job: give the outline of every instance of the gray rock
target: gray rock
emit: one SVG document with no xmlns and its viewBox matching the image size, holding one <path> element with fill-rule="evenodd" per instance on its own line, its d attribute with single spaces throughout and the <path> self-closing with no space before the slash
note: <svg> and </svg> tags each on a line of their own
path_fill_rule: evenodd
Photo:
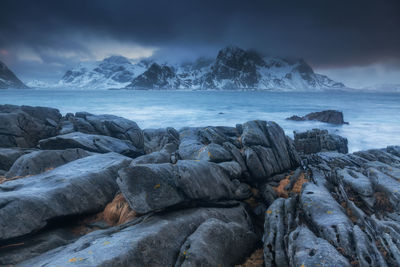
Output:
<svg viewBox="0 0 400 267">
<path fill-rule="evenodd" d="M 20 106 L 10 105 L 0 105 L 0 147 L 13 147 L 32 148 L 36 146 L 39 140 L 53 136 L 58 133 L 58 129 L 57 125 L 61 119 L 61 115 L 57 109 L 41 107 Z"/>
<path fill-rule="evenodd" d="M 176 144 L 172 143 L 167 143 L 164 147 L 164 148 L 159 151 L 157 151 L 138 157 L 133 160 L 133 163 L 138 164 L 159 163 L 176 163 L 176 160 L 174 160 L 174 156 L 176 151 L 178 147 Z"/>
<path fill-rule="evenodd" d="M 233 266 L 245 258 L 252 252 L 257 240 L 256 235 L 248 227 L 248 225 L 243 225 L 233 222 L 226 222 L 216 219 L 209 219 L 200 225 L 193 234 L 190 235 L 182 246 L 175 266 L 215 266 L 228 267 Z"/>
<path fill-rule="evenodd" d="M 215 127 L 193 128 L 181 128 L 180 135 L 180 143 L 178 153 L 181 159 L 200 160 L 215 162 L 217 163 L 232 160 L 232 154 L 222 146 L 224 142 L 231 141 L 237 143 L 236 129 L 231 127 Z"/>
<path fill-rule="evenodd" d="M 300 199 L 301 206 L 304 212 L 306 217 L 312 224 L 318 232 L 318 234 L 337 248 L 342 247 L 347 255 L 352 255 L 354 252 L 351 246 L 352 238 L 351 236 L 353 225 L 351 221 L 344 212 L 342 207 L 334 199 L 326 188 L 310 183 L 306 183 L 303 188 Z"/>
<path fill-rule="evenodd" d="M 203 161 L 179 160 L 176 165 L 170 164 L 142 164 L 138 165 L 133 163 L 128 167 L 119 172 L 119 179 L 117 180 L 122 193 L 132 209 L 140 213 L 145 213 L 190 201 L 196 201 L 207 202 L 220 200 L 235 199 L 235 190 L 238 188 L 231 182 L 230 178 L 227 174 L 227 166 L 222 167 L 217 164 Z M 241 168 L 235 162 L 236 168 Z"/>
<path fill-rule="evenodd" d="M 25 235 L 46 226 L 49 220 L 66 216 L 95 212 L 102 210 L 113 198 L 118 189 L 116 181 L 117 171 L 129 164 L 130 159 L 115 153 L 95 155 L 74 161 L 42 174 L 21 179 L 14 180 L 6 182 L 0 185 L 0 240 L 8 239 Z"/>
<path fill-rule="evenodd" d="M 121 226 L 93 232 L 68 245 L 54 249 L 35 258 L 26 261 L 16 266 L 61 266 L 72 264 L 79 266 L 105 266 L 109 267 L 118 266 L 175 266 L 176 258 L 187 238 L 192 235 L 201 224 L 210 219 L 214 218 L 228 224 L 235 223 L 246 229 L 251 229 L 251 223 L 248 219 L 248 214 L 241 206 L 230 208 L 202 208 L 183 210 L 149 217 L 145 216 Z M 247 251 L 252 244 L 247 241 L 250 234 L 233 237 L 238 241 L 237 246 Z M 223 231 L 215 238 L 220 241 L 225 235 Z M 224 251 L 227 255 L 220 255 L 221 258 L 225 258 L 232 254 L 228 251 Z M 208 252 L 203 252 L 205 258 Z"/>
<path fill-rule="evenodd" d="M 61 135 L 57 136 L 46 139 L 40 140 L 39 144 L 41 149 L 54 150 L 66 149 L 71 148 L 80 148 L 91 152 L 102 153 L 115 152 L 127 156 L 134 158 L 138 156 L 143 155 L 143 150 L 139 148 L 134 146 L 130 141 L 124 140 L 119 139 L 108 136 L 102 135 L 98 135 L 86 134 L 79 132 L 74 132 L 69 134 Z"/>
<path fill-rule="evenodd" d="M 327 241 L 314 235 L 306 226 L 300 226 L 290 233 L 288 244 L 289 243 L 288 255 L 289 253 L 290 266 L 324 266 L 328 267 L 345 266 L 351 266 L 347 259 L 342 255 Z"/>
<path fill-rule="evenodd" d="M 310 120 L 320 121 L 322 122 L 334 124 L 349 124 L 346 122 L 344 122 L 343 115 L 343 113 L 339 111 L 333 110 L 323 110 L 325 111 L 317 112 L 313 112 L 301 117 L 295 115 L 291 117 L 287 118 L 287 120 L 301 121 Z"/>
<path fill-rule="evenodd" d="M 336 151 L 340 153 L 348 153 L 348 143 L 347 139 L 338 135 L 334 134 L 329 134 L 327 130 L 314 129 L 309 131 L 298 133 L 294 131 L 294 144 L 297 151 L 307 154 L 317 153 L 323 151 Z"/>
<path fill-rule="evenodd" d="M 73 123 L 75 132 L 76 131 L 88 134 L 104 135 L 109 136 L 120 139 L 130 141 L 133 145 L 139 149 L 144 149 L 144 141 L 143 132 L 135 122 L 124 118 L 112 115 L 95 115 L 85 112 L 78 112 L 73 116 L 69 116 L 69 120 Z"/>
<path fill-rule="evenodd" d="M 144 145 L 146 154 L 147 154 L 158 151 L 165 147 L 166 144 L 172 144 L 179 145 L 179 134 L 175 129 L 171 127 L 166 127 L 168 128 L 154 129 L 145 129 L 143 130 L 144 140 Z"/>
<path fill-rule="evenodd" d="M 30 149 L 12 148 L 0 148 L 0 170 L 7 171 L 9 170 L 17 159 L 23 155 L 33 152 L 35 150 Z"/>
<path fill-rule="evenodd" d="M 257 121 L 251 121 L 244 124 L 241 139 L 244 146 L 244 151 L 247 167 L 251 175 L 254 182 L 266 182 L 271 176 L 294 168 L 300 165 L 300 159 L 293 147 L 289 138 L 284 133 L 282 129 L 275 122 Z"/>
<path fill-rule="evenodd" d="M 265 266 L 283 266 L 281 267 L 289 266 L 289 261 L 286 252 L 285 238 L 289 234 L 289 230 L 293 227 L 295 218 L 296 204 L 294 199 L 290 198 L 288 199 L 278 198 L 269 206 L 265 212 L 265 218 L 263 242 L 264 242 L 264 262 Z"/>
<path fill-rule="evenodd" d="M 18 158 L 7 173 L 6 176 L 7 178 L 18 177 L 22 177 L 30 175 L 34 175 L 39 174 L 78 159 L 92 155 L 92 153 L 86 151 L 78 148 L 79 149 L 55 150 L 41 150 L 26 154 Z"/>
<path fill-rule="evenodd" d="M 15 246 L 10 246 L 6 248 L 1 248 L 0 259 L 0 266 L 12 266 L 27 259 L 35 257 L 40 255 L 45 252 L 58 247 L 68 244 L 76 238 L 72 233 L 66 230 L 62 229 L 57 229 L 48 231 L 24 238 L 23 242 L 19 243 Z"/>
</svg>

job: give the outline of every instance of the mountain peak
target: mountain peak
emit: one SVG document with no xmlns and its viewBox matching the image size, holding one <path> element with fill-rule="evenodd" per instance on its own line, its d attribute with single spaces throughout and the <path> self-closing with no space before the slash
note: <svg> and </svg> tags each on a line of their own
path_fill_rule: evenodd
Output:
<svg viewBox="0 0 400 267">
<path fill-rule="evenodd" d="M 1 61 L 0 62 L 0 89 L 14 88 L 15 89 L 25 89 L 29 88 L 29 87 L 25 85 L 22 81 L 18 79 L 14 73 L 6 66 L 6 64 Z"/>
<path fill-rule="evenodd" d="M 335 89 L 344 88 L 343 84 L 335 82 L 324 75 L 319 75 L 302 59 L 289 60 L 277 57 L 268 58 L 253 50 L 246 50 L 232 44 L 220 50 L 214 59 L 207 59 L 201 58 L 197 60 L 175 64 L 168 62 L 160 63 L 150 59 L 141 60 L 137 63 L 132 63 L 126 58 L 122 56 L 112 56 L 85 68 L 77 68 L 67 72 L 61 82 L 61 86 L 71 86 L 81 88 L 116 88 L 151 89 L 250 89 L 291 91 Z"/>
<path fill-rule="evenodd" d="M 124 64 L 132 64 L 126 57 L 119 55 L 113 55 L 111 56 L 104 59 L 103 58 L 103 62 L 105 62 L 110 63 L 123 65 Z"/>
</svg>

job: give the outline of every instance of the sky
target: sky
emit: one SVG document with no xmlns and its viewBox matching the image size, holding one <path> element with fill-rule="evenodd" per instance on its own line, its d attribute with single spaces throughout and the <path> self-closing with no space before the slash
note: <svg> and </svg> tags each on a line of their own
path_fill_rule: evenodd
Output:
<svg viewBox="0 0 400 267">
<path fill-rule="evenodd" d="M 61 78 L 65 71 L 75 66 L 82 61 L 97 61 L 111 55 L 122 55 L 134 60 L 150 57 L 179 61 L 193 59 L 200 56 L 215 57 L 219 49 L 229 45 L 235 45 L 247 49 L 254 49 L 266 55 L 303 58 L 318 72 L 326 75 L 351 87 L 360 87 L 382 83 L 400 83 L 400 0 L 227 0 L 133 0 L 129 1 L 109 0 L 57 0 L 2 0 L 0 14 L 0 60 L 4 62 L 24 81 L 34 80 L 55 81 Z"/>
</svg>

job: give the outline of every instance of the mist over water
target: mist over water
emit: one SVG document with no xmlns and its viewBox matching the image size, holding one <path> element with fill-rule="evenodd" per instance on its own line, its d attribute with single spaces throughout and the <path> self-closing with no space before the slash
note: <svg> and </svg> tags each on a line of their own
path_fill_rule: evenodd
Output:
<svg viewBox="0 0 400 267">
<path fill-rule="evenodd" d="M 235 124 L 257 119 L 275 121 L 282 127 L 289 136 L 293 137 L 293 131 L 302 131 L 314 128 L 327 129 L 332 132 L 348 138 L 350 152 L 374 148 L 381 148 L 391 145 L 400 145 L 400 94 L 374 93 L 302 93 L 227 91 L 128 91 L 122 90 L 86 91 L 53 89 L 55 90 L 0 90 L 0 104 L 43 106 L 58 108 L 64 114 L 70 112 L 85 111 L 96 114 L 112 114 L 120 116 L 136 121 L 141 128 L 158 128 L 170 126 L 178 129 L 187 126 L 235 126 Z M 290 115 L 304 115 L 310 112 L 319 111 L 327 109 L 335 109 L 343 112 L 345 120 L 349 125 L 336 126 L 318 122 L 297 122 L 285 120 Z"/>
</svg>

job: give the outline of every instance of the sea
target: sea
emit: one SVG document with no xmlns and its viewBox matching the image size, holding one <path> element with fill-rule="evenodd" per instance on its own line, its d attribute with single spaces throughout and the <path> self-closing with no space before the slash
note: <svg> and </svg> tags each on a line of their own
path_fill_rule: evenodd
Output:
<svg viewBox="0 0 400 267">
<path fill-rule="evenodd" d="M 261 120 L 274 121 L 282 127 L 287 135 L 293 137 L 293 131 L 303 131 L 315 128 L 326 129 L 331 132 L 348 138 L 350 152 L 375 148 L 383 148 L 389 145 L 400 145 L 400 94 L 392 93 L 326 92 L 279 92 L 257 91 L 196 91 L 150 90 L 76 90 L 55 88 L 57 89 L 0 90 L 0 104 L 6 104 L 40 106 L 53 107 L 59 109 L 62 114 L 84 111 L 95 114 L 113 114 L 133 120 L 143 129 L 148 128 L 154 128 L 173 127 L 177 129 L 187 126 L 232 126 L 252 120 Z M 328 109 L 338 110 L 344 112 L 344 118 L 348 125 L 332 125 L 315 121 L 308 121 L 298 122 L 285 119 L 295 114 L 301 116 L 311 112 L 320 111 Z"/>
</svg>

